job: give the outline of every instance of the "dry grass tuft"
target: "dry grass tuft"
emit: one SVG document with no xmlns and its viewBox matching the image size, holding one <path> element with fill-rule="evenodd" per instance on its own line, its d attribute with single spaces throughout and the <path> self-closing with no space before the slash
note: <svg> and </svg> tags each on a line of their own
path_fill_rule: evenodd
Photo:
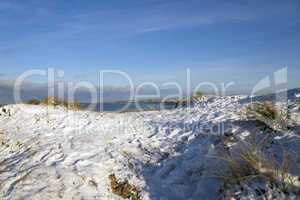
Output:
<svg viewBox="0 0 300 200">
<path fill-rule="evenodd" d="M 137 200 L 141 200 L 140 193 L 140 192 L 137 188 L 137 187 L 130 184 L 129 184 L 127 180 L 121 182 L 120 183 L 115 175 L 116 174 L 113 174 L 109 176 L 109 178 L 111 186 L 112 192 L 117 195 L 121 197 L 126 199 Z"/>
<path fill-rule="evenodd" d="M 264 102 L 255 102 L 248 106 L 245 111 L 245 114 L 248 119 L 253 119 L 258 121 L 262 123 L 268 127 L 274 130 L 286 130 L 288 126 L 288 121 L 287 112 L 286 112 L 282 109 L 273 103 L 268 101 Z"/>
<path fill-rule="evenodd" d="M 203 92 L 199 91 L 197 91 L 193 97 L 193 99 L 197 100 L 201 100 L 205 99 L 205 96 Z"/>
<path fill-rule="evenodd" d="M 41 102 L 38 100 L 36 99 L 32 99 L 28 101 L 27 104 L 34 105 L 40 105 Z"/>
<path fill-rule="evenodd" d="M 58 106 L 62 104 L 62 100 L 61 102 L 57 97 L 48 97 L 44 99 L 41 101 L 41 104 L 51 106 Z"/>
<path fill-rule="evenodd" d="M 63 101 L 59 99 L 56 97 L 48 97 L 43 100 L 42 100 L 41 104 L 49 106 L 63 106 L 69 109 L 76 110 L 80 110 L 81 108 L 81 106 L 79 102 L 73 102 Z"/>
<path fill-rule="evenodd" d="M 291 163 L 288 154 L 284 152 L 284 154 L 282 162 L 278 162 L 275 158 L 271 158 L 267 156 L 255 145 L 248 147 L 242 147 L 239 152 L 235 155 L 229 155 L 221 156 L 221 159 L 227 163 L 228 169 L 224 174 L 225 175 L 217 176 L 224 180 L 225 183 L 234 184 L 238 184 L 244 181 L 248 181 L 254 179 L 263 179 L 272 185 L 274 185 L 284 192 L 287 191 L 287 188 L 293 188 L 299 190 L 300 188 L 300 180 L 298 176 L 295 176 L 290 173 Z"/>
</svg>

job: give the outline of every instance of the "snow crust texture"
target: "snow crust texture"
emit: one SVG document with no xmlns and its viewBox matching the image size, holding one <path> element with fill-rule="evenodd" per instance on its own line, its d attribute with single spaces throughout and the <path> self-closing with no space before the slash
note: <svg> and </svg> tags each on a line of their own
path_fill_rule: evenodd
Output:
<svg viewBox="0 0 300 200">
<path fill-rule="evenodd" d="M 222 167 L 216 156 L 217 151 L 224 150 L 220 148 L 224 137 L 229 137 L 233 134 L 241 140 L 245 140 L 251 133 L 248 129 L 235 124 L 240 120 L 239 112 L 247 103 L 239 103 L 243 97 L 231 97 L 217 98 L 200 104 L 192 108 L 163 111 L 119 113 L 100 113 L 84 111 L 71 111 L 60 107 L 50 108 L 42 106 L 20 105 L 10 105 L 0 109 L 0 199 L 6 200 L 37 199 L 62 199 L 66 200 L 77 199 L 98 199 L 102 200 L 121 199 L 111 193 L 108 176 L 113 173 L 120 179 L 127 180 L 141 190 L 141 198 L 147 200 L 180 200 L 221 199 L 222 182 L 217 178 L 210 176 L 216 171 L 221 171 Z M 280 135 L 279 140 L 297 136 L 293 132 L 289 135 Z M 256 199 L 255 195 L 250 192 L 249 199 Z M 298 143 L 291 146 L 297 147 Z"/>
</svg>

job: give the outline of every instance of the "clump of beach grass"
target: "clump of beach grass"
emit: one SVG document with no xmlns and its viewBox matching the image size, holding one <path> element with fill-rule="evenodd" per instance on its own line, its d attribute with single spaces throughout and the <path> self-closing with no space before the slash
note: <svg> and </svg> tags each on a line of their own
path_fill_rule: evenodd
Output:
<svg viewBox="0 0 300 200">
<path fill-rule="evenodd" d="M 34 105 L 40 105 L 41 104 L 40 100 L 36 99 L 32 99 L 28 101 L 27 104 Z"/>
<path fill-rule="evenodd" d="M 55 97 L 48 97 L 44 99 L 41 102 L 42 105 L 52 106 L 56 107 L 57 106 L 62 106 L 72 110 L 80 110 L 81 108 L 81 107 L 80 103 L 75 101 L 73 102 L 60 100 L 59 98 Z"/>
<path fill-rule="evenodd" d="M 202 100 L 206 97 L 205 96 L 203 92 L 199 90 L 200 91 L 197 91 L 193 97 L 194 99 L 198 100 Z"/>
<path fill-rule="evenodd" d="M 114 173 L 109 176 L 111 190 L 113 191 L 111 192 L 125 199 L 137 200 L 141 200 L 140 192 L 137 188 L 137 187 L 129 183 L 128 180 L 123 181 L 119 181 Z"/>
<path fill-rule="evenodd" d="M 271 185 L 274 186 L 284 192 L 288 191 L 289 188 L 299 191 L 300 187 L 300 177 L 295 175 L 291 174 L 291 160 L 287 152 L 283 152 L 282 160 L 280 161 L 276 160 L 275 157 L 267 156 L 257 145 L 253 145 L 240 147 L 236 153 L 229 153 L 225 155 L 221 155 L 219 159 L 224 160 L 227 168 L 222 174 L 216 176 L 223 180 L 227 184 L 232 185 L 241 184 L 239 183 L 250 181 L 255 179 L 260 180 L 264 180 Z"/>
<path fill-rule="evenodd" d="M 245 114 L 247 119 L 254 120 L 256 120 L 262 123 L 273 130 L 286 130 L 288 126 L 288 115 L 286 111 L 275 104 L 272 102 L 267 101 L 263 102 L 255 102 L 249 105 L 245 110 Z"/>
</svg>

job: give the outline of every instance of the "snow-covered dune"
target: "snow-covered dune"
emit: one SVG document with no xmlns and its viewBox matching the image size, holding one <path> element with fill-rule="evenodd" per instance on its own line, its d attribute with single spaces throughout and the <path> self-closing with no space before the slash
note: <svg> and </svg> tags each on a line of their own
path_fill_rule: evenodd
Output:
<svg viewBox="0 0 300 200">
<path fill-rule="evenodd" d="M 209 176 L 216 170 L 220 170 L 219 162 L 215 156 L 222 138 L 233 134 L 242 139 L 250 134 L 248 129 L 233 125 L 241 118 L 238 114 L 244 105 L 239 103 L 240 97 L 226 97 L 215 99 L 209 102 L 204 102 L 193 108 L 164 111 L 120 113 L 100 113 L 84 111 L 71 111 L 60 107 L 52 108 L 41 106 L 19 105 L 11 105 L 0 108 L 0 199 L 102 199 L 120 199 L 116 195 L 112 194 L 108 177 L 113 173 L 120 179 L 127 180 L 141 190 L 142 199 L 170 199 L 174 200 L 178 199 L 216 199 L 220 198 L 221 180 Z"/>
</svg>

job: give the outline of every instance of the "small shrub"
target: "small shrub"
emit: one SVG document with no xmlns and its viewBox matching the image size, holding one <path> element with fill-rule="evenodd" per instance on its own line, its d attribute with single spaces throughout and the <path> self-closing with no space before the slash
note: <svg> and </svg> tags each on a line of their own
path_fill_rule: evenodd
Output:
<svg viewBox="0 0 300 200">
<path fill-rule="evenodd" d="M 32 99 L 28 101 L 27 104 L 34 105 L 39 105 L 41 102 L 39 100 L 35 99 Z"/>
<path fill-rule="evenodd" d="M 126 199 L 137 200 L 141 200 L 140 193 L 140 191 L 134 186 L 128 183 L 128 181 L 126 180 L 120 183 L 115 175 L 116 174 L 113 174 L 109 176 L 110 183 L 111 185 L 111 189 L 113 193 L 121 197 Z"/>
<path fill-rule="evenodd" d="M 63 104 L 63 105 L 69 109 L 76 110 L 80 110 L 81 108 L 81 104 L 78 102 L 77 101 L 73 102 L 64 101 Z"/>
<path fill-rule="evenodd" d="M 195 95 L 195 98 L 200 99 L 202 99 L 204 97 L 204 93 L 200 91 L 197 91 Z"/>
<path fill-rule="evenodd" d="M 268 127 L 274 130 L 286 130 L 288 126 L 288 123 L 287 112 L 284 111 L 279 107 L 273 103 L 268 101 L 266 102 L 257 102 L 253 103 L 246 108 L 246 112 L 245 113 L 247 118 L 249 119 L 253 119 L 263 123 L 264 124 Z"/>
<path fill-rule="evenodd" d="M 41 103 L 41 104 L 51 106 L 63 106 L 69 109 L 75 110 L 79 110 L 81 109 L 81 105 L 80 103 L 75 101 L 76 102 L 63 101 L 61 100 L 56 97 L 48 97 L 44 99 Z"/>
<path fill-rule="evenodd" d="M 58 106 L 62 104 L 62 102 L 56 97 L 48 97 L 44 99 L 43 99 L 41 103 L 41 104 L 51 106 Z"/>
</svg>

